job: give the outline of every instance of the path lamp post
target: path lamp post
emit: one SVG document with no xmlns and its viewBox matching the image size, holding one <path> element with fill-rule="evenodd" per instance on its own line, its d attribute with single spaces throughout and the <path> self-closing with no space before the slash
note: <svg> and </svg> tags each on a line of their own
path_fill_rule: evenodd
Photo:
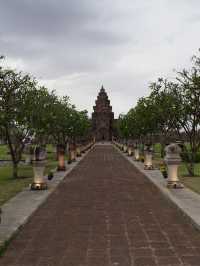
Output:
<svg viewBox="0 0 200 266">
<path fill-rule="evenodd" d="M 150 145 L 148 145 L 148 147 L 147 145 L 145 149 L 144 164 L 144 169 L 147 170 L 153 170 L 153 164 L 152 160 L 153 156 L 153 151 Z"/>
<path fill-rule="evenodd" d="M 76 161 L 76 150 L 74 142 L 71 147 L 71 161 L 74 162 Z"/>
<path fill-rule="evenodd" d="M 132 156 L 133 155 L 133 151 L 131 146 L 129 146 L 128 149 L 128 156 Z"/>
<path fill-rule="evenodd" d="M 75 145 L 71 143 L 69 144 L 68 157 L 68 164 L 69 164 L 76 161 L 76 156 L 74 146 Z"/>
<path fill-rule="evenodd" d="M 139 145 L 135 145 L 134 150 L 134 157 L 135 161 L 139 161 L 140 157 L 140 152 L 138 146 Z"/>
<path fill-rule="evenodd" d="M 85 146 L 84 142 L 82 142 L 81 149 L 81 153 L 83 153 L 84 155 L 85 151 Z"/>
<path fill-rule="evenodd" d="M 128 149 L 127 145 L 125 143 L 123 146 L 123 152 L 126 153 L 127 153 Z"/>
<path fill-rule="evenodd" d="M 59 145 L 57 145 L 57 150 L 58 160 L 58 164 L 57 171 L 66 171 L 65 160 L 65 146 L 61 144 Z"/>
<path fill-rule="evenodd" d="M 164 159 L 165 162 L 167 166 L 168 178 L 167 188 L 182 188 L 184 187 L 180 181 L 178 177 L 178 168 L 181 162 L 181 156 L 180 158 L 181 148 L 176 143 L 172 143 L 165 148 L 166 155 Z"/>
<path fill-rule="evenodd" d="M 120 144 L 120 150 L 123 151 L 123 146 L 124 146 L 121 142 Z"/>
<path fill-rule="evenodd" d="M 81 157 L 81 149 L 79 145 L 76 149 L 76 153 L 77 157 Z"/>
<path fill-rule="evenodd" d="M 32 162 L 34 175 L 34 179 L 32 184 L 31 185 L 31 190 L 43 190 L 47 189 L 47 184 L 44 178 L 44 173 L 46 162 L 46 149 L 40 146 L 36 146 L 34 150 Z"/>
</svg>

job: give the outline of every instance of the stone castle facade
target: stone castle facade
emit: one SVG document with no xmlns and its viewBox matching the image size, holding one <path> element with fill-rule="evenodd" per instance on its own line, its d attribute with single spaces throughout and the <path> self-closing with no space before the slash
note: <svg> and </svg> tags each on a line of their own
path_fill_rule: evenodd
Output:
<svg viewBox="0 0 200 266">
<path fill-rule="evenodd" d="M 102 87 L 97 97 L 96 103 L 94 107 L 93 106 L 94 111 L 92 114 L 92 128 L 93 136 L 95 137 L 96 141 L 109 141 L 112 139 L 113 133 L 114 114 L 112 111 L 112 106 L 110 105 L 110 101 L 105 90 L 102 85 Z"/>
</svg>

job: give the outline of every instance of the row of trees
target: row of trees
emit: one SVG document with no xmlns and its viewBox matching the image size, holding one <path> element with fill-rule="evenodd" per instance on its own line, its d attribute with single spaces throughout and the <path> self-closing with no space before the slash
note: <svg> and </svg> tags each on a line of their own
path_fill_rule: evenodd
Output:
<svg viewBox="0 0 200 266">
<path fill-rule="evenodd" d="M 13 175 L 16 179 L 18 171 L 18 165 L 22 157 L 23 152 L 27 143 L 31 141 L 36 143 L 45 145 L 50 139 L 55 144 L 61 144 L 65 146 L 70 141 L 75 141 L 87 135 L 90 127 L 90 122 L 88 118 L 87 111 L 77 111 L 74 105 L 71 104 L 68 97 L 58 97 L 54 91 L 49 92 L 47 88 L 38 85 L 36 79 L 27 74 L 10 69 L 4 68 L 1 63 L 0 70 L 0 129 L 1 135 L 8 144 L 13 164 Z M 4 59 L 2 56 L 0 62 Z"/>
<path fill-rule="evenodd" d="M 181 71 L 176 73 L 175 82 L 164 78 L 159 78 L 157 81 L 150 84 L 150 93 L 148 97 L 144 97 L 139 99 L 136 106 L 129 111 L 126 115 L 121 115 L 119 121 L 119 131 L 122 138 L 129 139 L 133 139 L 142 142 L 152 142 L 155 138 L 155 136 L 158 136 L 163 148 L 168 140 L 180 140 L 183 144 L 184 158 L 187 163 L 187 167 L 190 174 L 194 176 L 194 164 L 197 159 L 200 146 L 200 56 L 193 56 L 191 60 L 193 65 L 190 69 L 184 69 Z"/>
</svg>

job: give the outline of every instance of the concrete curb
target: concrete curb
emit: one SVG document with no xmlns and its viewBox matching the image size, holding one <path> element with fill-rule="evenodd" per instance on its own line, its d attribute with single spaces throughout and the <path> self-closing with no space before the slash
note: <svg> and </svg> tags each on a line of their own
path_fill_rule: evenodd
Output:
<svg viewBox="0 0 200 266">
<path fill-rule="evenodd" d="M 90 151 L 90 150 L 77 159 L 77 161 L 67 166 L 67 170 L 64 172 L 54 172 L 54 177 L 50 182 L 47 178 L 48 190 L 38 191 L 30 191 L 30 188 L 26 188 L 8 201 L 1 207 L 2 211 L 2 221 L 0 225 L 0 251 L 4 247 L 6 243 L 10 240 L 35 212 L 45 201 L 52 193 L 62 181 L 87 155 Z"/>
<path fill-rule="evenodd" d="M 139 162 L 133 161 L 133 157 L 129 157 L 123 153 L 118 149 L 114 146 L 118 152 L 132 164 L 141 172 L 160 190 L 162 194 L 180 210 L 182 214 L 188 218 L 191 223 L 199 230 L 200 230 L 200 195 L 194 192 L 188 188 L 178 189 L 169 189 L 166 187 L 167 183 L 166 179 L 164 179 L 160 171 L 158 170 L 144 170 L 144 166 L 143 163 Z"/>
</svg>

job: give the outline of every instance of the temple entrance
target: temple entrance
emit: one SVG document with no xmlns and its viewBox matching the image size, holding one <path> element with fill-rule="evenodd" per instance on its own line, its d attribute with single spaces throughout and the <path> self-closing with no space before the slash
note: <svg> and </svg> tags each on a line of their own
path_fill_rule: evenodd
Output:
<svg viewBox="0 0 200 266">
<path fill-rule="evenodd" d="M 109 138 L 108 133 L 106 128 L 100 128 L 99 131 L 99 140 L 103 141 L 108 140 L 109 140 Z"/>
</svg>

